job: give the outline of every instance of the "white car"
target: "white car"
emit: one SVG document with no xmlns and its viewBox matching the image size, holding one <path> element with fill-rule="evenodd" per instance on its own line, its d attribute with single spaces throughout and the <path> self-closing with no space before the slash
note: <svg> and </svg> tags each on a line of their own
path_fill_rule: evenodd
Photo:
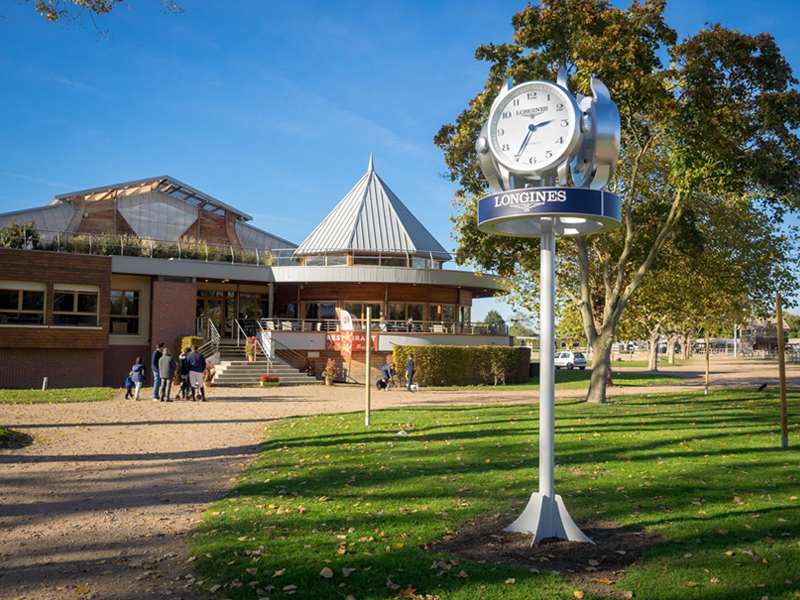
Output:
<svg viewBox="0 0 800 600">
<path fill-rule="evenodd" d="M 583 371 L 587 366 L 587 361 L 583 354 L 579 352 L 574 352 L 567 351 L 556 353 L 554 362 L 556 370 L 564 367 L 570 370 L 577 367 Z"/>
</svg>

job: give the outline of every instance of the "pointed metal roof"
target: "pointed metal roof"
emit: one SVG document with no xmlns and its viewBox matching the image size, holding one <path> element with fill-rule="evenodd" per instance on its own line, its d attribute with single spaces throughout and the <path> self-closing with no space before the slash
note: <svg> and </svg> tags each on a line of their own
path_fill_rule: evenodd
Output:
<svg viewBox="0 0 800 600">
<path fill-rule="evenodd" d="M 433 254 L 434 259 L 446 261 L 452 258 L 376 173 L 371 154 L 368 171 L 307 238 L 300 245 L 295 252 L 295 256 L 300 255 L 355 251 L 374 253 L 406 253 L 424 255 Z"/>
</svg>

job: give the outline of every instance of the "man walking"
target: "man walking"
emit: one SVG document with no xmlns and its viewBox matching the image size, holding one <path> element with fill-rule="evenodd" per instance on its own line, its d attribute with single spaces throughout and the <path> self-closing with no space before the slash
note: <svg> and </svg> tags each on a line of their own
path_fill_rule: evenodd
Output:
<svg viewBox="0 0 800 600">
<path fill-rule="evenodd" d="M 409 354 L 406 365 L 407 392 L 412 393 L 412 383 L 415 371 L 414 354 Z"/>
<path fill-rule="evenodd" d="M 173 401 L 170 397 L 171 390 L 171 386 L 175 371 L 175 363 L 170 354 L 169 349 L 165 347 L 161 357 L 158 362 L 160 382 L 160 401 Z"/>
<path fill-rule="evenodd" d="M 193 390 L 196 390 L 194 399 L 198 399 L 205 401 L 203 377 L 203 373 L 206 366 L 206 360 L 203 354 L 198 351 L 197 346 L 191 346 L 191 353 L 184 359 L 188 369 L 189 384 Z"/>
<path fill-rule="evenodd" d="M 164 342 L 159 342 L 156 349 L 153 353 L 151 359 L 151 368 L 153 375 L 153 398 L 155 401 L 159 401 L 160 382 L 159 369 L 159 362 L 162 356 L 162 351 L 164 348 Z"/>
</svg>

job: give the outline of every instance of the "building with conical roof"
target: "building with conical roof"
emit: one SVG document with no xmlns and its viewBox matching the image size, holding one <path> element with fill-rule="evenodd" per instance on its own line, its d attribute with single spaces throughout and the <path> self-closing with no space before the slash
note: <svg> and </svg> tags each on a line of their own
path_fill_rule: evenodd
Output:
<svg viewBox="0 0 800 600">
<path fill-rule="evenodd" d="M 445 268 L 451 256 L 376 173 L 371 156 L 367 172 L 299 246 L 254 226 L 249 215 L 167 175 L 57 195 L 48 205 L 0 214 L 0 362 L 31 367 L 0 370 L 0 387 L 37 387 L 46 375 L 52 387 L 120 385 L 137 356 L 148 357 L 158 341 L 171 346 L 184 335 L 201 334 L 206 340 L 206 353 L 219 361 L 226 348 L 242 348 L 246 337 L 258 337 L 258 355 L 268 363 L 256 371 L 318 363 L 318 373 L 327 358 L 339 358 L 339 314 L 343 309 L 352 315 L 356 331 L 363 329 L 368 306 L 374 320 L 373 350 L 387 355 L 395 345 L 455 344 L 459 345 L 510 344 L 508 334 L 471 322 L 472 300 L 502 293 L 501 281 L 495 276 Z M 347 380 L 364 380 L 363 357 L 367 341 L 357 337 L 352 360 L 341 368 Z"/>
</svg>

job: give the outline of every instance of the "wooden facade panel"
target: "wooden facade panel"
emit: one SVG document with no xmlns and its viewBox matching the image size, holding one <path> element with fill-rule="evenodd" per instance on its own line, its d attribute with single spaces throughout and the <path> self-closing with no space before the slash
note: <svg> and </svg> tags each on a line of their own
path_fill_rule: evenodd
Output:
<svg viewBox="0 0 800 600">
<path fill-rule="evenodd" d="M 52 324 L 53 290 L 54 284 L 98 285 L 99 289 L 99 329 L 85 328 L 0 327 L 0 347 L 87 349 L 105 349 L 108 345 L 108 331 L 110 304 L 111 258 L 105 257 L 65 254 L 38 251 L 0 249 L 0 280 L 11 281 L 44 283 L 47 287 L 45 310 L 45 325 Z"/>
<path fill-rule="evenodd" d="M 217 244 L 228 245 L 231 243 L 228 237 L 225 217 L 202 209 L 200 211 L 200 222 L 198 238 L 211 244 Z M 186 235 L 191 235 L 191 229 L 187 231 Z"/>
<path fill-rule="evenodd" d="M 389 302 L 426 303 L 429 301 L 429 290 L 428 286 L 398 285 L 389 285 Z"/>
<path fill-rule="evenodd" d="M 458 300 L 458 288 L 450 288 L 439 286 L 429 288 L 429 301 L 432 303 L 453 304 L 457 304 Z"/>
<path fill-rule="evenodd" d="M 114 200 L 110 199 L 93 202 L 87 202 L 83 208 L 84 216 L 79 222 L 77 226 L 76 231 L 80 233 L 107 234 L 114 232 L 114 222 L 116 213 Z"/>
</svg>

